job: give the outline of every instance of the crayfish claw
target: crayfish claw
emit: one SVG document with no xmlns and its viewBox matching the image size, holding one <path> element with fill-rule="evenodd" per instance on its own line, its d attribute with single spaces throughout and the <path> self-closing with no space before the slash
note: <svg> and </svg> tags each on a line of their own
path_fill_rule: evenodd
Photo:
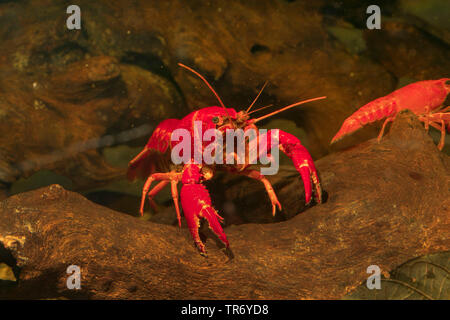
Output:
<svg viewBox="0 0 450 320">
<path fill-rule="evenodd" d="M 206 220 L 211 230 L 227 248 L 229 245 L 228 241 L 220 223 L 223 219 L 212 206 L 209 194 L 206 188 L 201 184 L 184 184 L 181 190 L 181 203 L 190 232 L 194 240 L 194 242 L 202 255 L 206 255 L 205 246 L 201 239 L 199 234 L 200 220 L 202 218 Z"/>
<path fill-rule="evenodd" d="M 299 165 L 298 170 L 302 178 L 305 190 L 305 199 L 306 205 L 309 205 L 312 199 L 312 190 L 311 177 L 311 173 L 310 168 L 308 164 L 308 161 L 305 159 L 303 163 Z"/>
</svg>

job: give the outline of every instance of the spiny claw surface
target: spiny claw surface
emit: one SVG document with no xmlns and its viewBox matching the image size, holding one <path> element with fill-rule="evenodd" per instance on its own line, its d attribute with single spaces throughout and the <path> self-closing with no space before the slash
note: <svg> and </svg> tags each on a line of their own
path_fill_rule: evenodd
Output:
<svg viewBox="0 0 450 320">
<path fill-rule="evenodd" d="M 205 245 L 201 240 L 199 235 L 200 219 L 202 218 L 206 219 L 211 229 L 227 247 L 229 247 L 229 243 L 219 221 L 223 221 L 223 219 L 212 206 L 210 197 L 206 187 L 200 184 L 187 184 L 182 186 L 180 197 L 182 206 L 189 230 L 193 238 L 195 244 L 201 254 L 206 255 Z"/>
</svg>

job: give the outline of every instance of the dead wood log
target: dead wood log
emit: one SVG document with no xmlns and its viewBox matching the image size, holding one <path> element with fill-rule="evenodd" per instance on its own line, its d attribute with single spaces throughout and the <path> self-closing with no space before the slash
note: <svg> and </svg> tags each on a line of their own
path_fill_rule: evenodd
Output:
<svg viewBox="0 0 450 320">
<path fill-rule="evenodd" d="M 412 258 L 450 248 L 449 232 L 450 228 L 449 158 L 438 150 L 414 115 L 408 112 L 401 114 L 393 124 L 391 131 L 379 144 L 374 139 L 345 151 L 333 154 L 316 162 L 329 197 L 325 204 L 317 205 L 287 221 L 269 224 L 247 224 L 225 228 L 235 257 L 230 262 L 212 240 L 207 240 L 208 258 L 203 258 L 195 250 L 187 230 L 143 221 L 94 204 L 78 194 L 67 191 L 57 185 L 13 196 L 0 203 L 0 259 L 14 266 L 19 283 L 4 295 L 11 297 L 43 298 L 56 297 L 106 299 L 266 299 L 339 298 L 367 279 L 367 267 L 375 263 L 385 272 Z M 70 290 L 66 288 L 67 267 L 73 264 L 81 267 L 81 290 Z M 299 195 L 289 190 L 293 199 Z"/>
</svg>

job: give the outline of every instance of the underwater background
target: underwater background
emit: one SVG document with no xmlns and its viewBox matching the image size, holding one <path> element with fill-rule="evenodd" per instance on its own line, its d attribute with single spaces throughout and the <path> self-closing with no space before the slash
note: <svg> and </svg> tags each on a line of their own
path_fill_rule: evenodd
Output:
<svg viewBox="0 0 450 320">
<path fill-rule="evenodd" d="M 194 68 L 206 77 L 228 107 L 243 111 L 251 104 L 264 82 L 269 81 L 258 101 L 258 107 L 272 104 L 277 108 L 305 99 L 321 96 L 328 98 L 291 109 L 261 122 L 260 128 L 281 129 L 298 137 L 316 161 L 376 138 L 383 122 L 373 123 L 330 146 L 330 141 L 346 118 L 366 103 L 416 81 L 450 77 L 450 2 L 442 0 L 412 0 L 376 1 L 381 10 L 381 29 L 369 29 L 366 23 L 371 14 L 365 12 L 374 1 L 277 0 L 249 1 L 162 1 L 126 0 L 101 1 L 2 0 L 0 6 L 0 200 L 39 188 L 56 184 L 82 195 L 92 202 L 138 219 L 177 227 L 177 220 L 169 187 L 156 196 L 157 211 L 146 206 L 144 217 L 138 217 L 143 181 L 128 182 L 126 172 L 129 161 L 141 151 L 155 127 L 167 118 L 182 118 L 192 111 L 217 104 L 216 98 L 200 80 L 177 65 L 181 62 Z M 207 183 L 214 204 L 225 218 L 224 226 L 237 226 L 250 223 L 265 224 L 286 221 L 307 209 L 292 199 L 295 192 L 304 201 L 298 185 L 289 186 L 281 197 L 287 205 L 283 215 L 271 215 L 270 205 L 262 188 L 255 190 L 257 183 L 219 173 L 214 180 Z M 81 28 L 69 30 L 67 7 L 76 4 L 81 10 Z M 0 278 L 5 287 L 14 286 L 16 279 L 10 267 L 3 262 L 0 266 Z M 285 171 L 275 181 L 276 188 L 285 188 L 284 178 L 292 178 L 289 158 L 282 156 L 281 162 Z M 449 283 L 445 278 L 435 286 L 443 289 L 437 293 L 430 289 L 427 296 L 448 300 Z M 424 298 L 421 294 L 400 291 L 397 296 L 389 290 L 380 298 Z M 448 267 L 449 254 L 431 256 L 433 263 Z M 412 267 L 408 264 L 408 273 L 428 274 L 429 270 Z M 429 132 L 436 145 L 442 134 L 432 127 Z M 440 157 L 449 156 L 449 135 Z M 441 248 L 447 249 L 449 234 L 443 233 Z M 349 298 L 374 298 L 365 291 Z M 435 190 L 450 199 L 450 189 Z M 268 113 L 268 109 L 260 112 L 258 116 Z"/>
</svg>

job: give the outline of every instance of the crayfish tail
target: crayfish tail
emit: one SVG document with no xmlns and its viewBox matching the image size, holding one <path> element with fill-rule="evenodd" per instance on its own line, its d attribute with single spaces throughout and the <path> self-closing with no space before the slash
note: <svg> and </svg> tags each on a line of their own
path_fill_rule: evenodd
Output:
<svg viewBox="0 0 450 320">
<path fill-rule="evenodd" d="M 361 123 L 357 120 L 351 117 L 345 120 L 341 128 L 340 129 L 332 139 L 330 143 L 331 144 L 332 144 L 340 140 L 347 135 L 348 135 L 356 131 L 362 127 Z"/>
<path fill-rule="evenodd" d="M 382 97 L 370 102 L 362 107 L 345 120 L 342 126 L 338 132 L 333 138 L 329 144 L 332 144 L 338 141 L 344 137 L 356 131 L 364 126 L 364 125 L 395 115 L 397 111 L 397 104 L 395 99 L 391 95 L 387 95 L 389 96 Z"/>
</svg>

